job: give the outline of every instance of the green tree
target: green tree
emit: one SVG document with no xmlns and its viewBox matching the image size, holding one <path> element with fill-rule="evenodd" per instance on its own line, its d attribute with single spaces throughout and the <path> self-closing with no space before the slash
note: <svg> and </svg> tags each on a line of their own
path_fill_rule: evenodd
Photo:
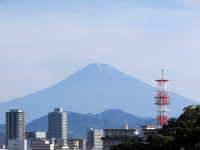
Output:
<svg viewBox="0 0 200 150">
<path fill-rule="evenodd" d="M 158 134 L 150 137 L 148 139 L 149 144 L 144 144 L 140 141 L 133 141 L 135 140 L 130 141 L 126 141 L 119 145 L 114 147 L 114 149 L 118 149 L 123 150 L 123 149 L 142 150 L 200 150 L 200 105 L 191 105 L 183 109 L 183 113 L 180 115 L 178 119 L 174 118 L 168 120 L 168 124 L 164 125 L 162 129 L 158 130 Z"/>
</svg>

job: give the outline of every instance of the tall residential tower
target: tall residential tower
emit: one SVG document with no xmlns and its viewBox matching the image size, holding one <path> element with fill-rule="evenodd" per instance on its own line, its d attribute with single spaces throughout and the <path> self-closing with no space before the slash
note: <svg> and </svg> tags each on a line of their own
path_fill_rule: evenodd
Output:
<svg viewBox="0 0 200 150">
<path fill-rule="evenodd" d="M 62 109 L 63 108 L 56 108 L 55 107 L 54 112 L 50 112 L 48 115 L 48 137 L 51 138 L 55 138 L 56 144 L 57 145 L 67 145 L 67 112 L 63 112 Z"/>
<path fill-rule="evenodd" d="M 6 139 L 8 143 L 8 140 L 15 140 L 13 139 L 24 140 L 25 138 L 25 122 L 24 117 L 25 119 L 25 113 L 23 112 L 19 109 L 10 109 L 10 112 L 6 112 Z"/>
<path fill-rule="evenodd" d="M 10 109 L 10 112 L 6 112 L 6 145 L 7 145 L 9 150 L 18 150 L 16 149 L 22 150 L 26 150 L 25 130 L 25 113 L 23 112 L 19 109 Z"/>
</svg>

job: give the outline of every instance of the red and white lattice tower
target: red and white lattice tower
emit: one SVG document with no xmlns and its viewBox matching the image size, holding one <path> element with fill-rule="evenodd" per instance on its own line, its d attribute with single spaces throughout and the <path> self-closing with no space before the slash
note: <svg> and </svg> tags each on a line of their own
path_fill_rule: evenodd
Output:
<svg viewBox="0 0 200 150">
<path fill-rule="evenodd" d="M 157 96 L 155 97 L 156 99 L 155 105 L 157 105 L 157 128 L 163 128 L 161 127 L 165 124 L 167 124 L 167 113 L 169 110 L 167 108 L 168 105 L 170 104 L 168 99 L 170 98 L 167 93 L 167 82 L 170 80 L 163 79 L 163 68 L 162 71 L 162 79 L 158 80 L 154 80 L 157 81 Z"/>
</svg>

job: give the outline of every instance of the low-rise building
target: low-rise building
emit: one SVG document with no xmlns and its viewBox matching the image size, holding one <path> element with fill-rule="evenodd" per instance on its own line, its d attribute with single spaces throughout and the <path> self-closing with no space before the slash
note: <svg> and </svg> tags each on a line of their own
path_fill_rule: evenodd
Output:
<svg viewBox="0 0 200 150">
<path fill-rule="evenodd" d="M 54 144 L 51 144 L 50 140 L 44 139 L 33 139 L 31 142 L 31 146 L 32 150 L 54 150 Z"/>
<path fill-rule="evenodd" d="M 25 138 L 27 139 L 40 138 L 47 138 L 47 132 L 25 132 Z"/>
<path fill-rule="evenodd" d="M 5 150 L 6 146 L 7 145 L 0 145 L 0 148 L 3 149 L 4 148 Z"/>
<path fill-rule="evenodd" d="M 30 149 L 31 147 L 31 143 L 32 139 L 40 138 L 43 139 L 47 138 L 47 132 L 25 132 L 25 137 L 27 141 L 27 148 Z"/>
<path fill-rule="evenodd" d="M 31 142 L 31 149 L 34 150 L 69 150 L 69 147 L 65 145 L 55 145 L 55 138 L 49 139 L 41 139 L 37 138 L 39 139 L 33 139 Z"/>
<path fill-rule="evenodd" d="M 13 140 L 8 140 L 8 150 L 26 150 L 27 146 L 27 141 L 25 140 L 15 139 Z"/>
<path fill-rule="evenodd" d="M 157 131 L 156 126 L 141 126 L 141 131 L 142 131 L 141 135 L 143 143 L 147 143 L 147 141 L 148 137 L 153 135 L 157 134 Z"/>
<path fill-rule="evenodd" d="M 69 150 L 79 150 L 79 141 L 75 139 L 70 139 L 69 138 L 68 143 Z"/>
<path fill-rule="evenodd" d="M 126 128 L 128 129 L 104 129 L 104 137 L 100 138 L 103 140 L 103 150 L 110 150 L 112 146 L 117 145 L 121 143 L 126 140 L 135 138 L 136 137 L 139 135 L 139 129 L 130 129 Z"/>
<path fill-rule="evenodd" d="M 78 139 L 79 143 L 79 150 L 86 150 L 86 139 Z"/>
<path fill-rule="evenodd" d="M 69 147 L 67 146 L 63 146 L 55 145 L 54 148 L 54 150 L 69 150 Z"/>
<path fill-rule="evenodd" d="M 73 144 L 76 148 L 76 145 L 78 145 L 78 149 L 81 150 L 86 150 L 86 139 L 68 139 L 68 145 L 70 150 L 72 148 L 73 150 Z M 77 142 L 78 140 L 78 144 L 76 144 L 76 140 Z M 73 143 L 74 141 L 75 143 Z"/>
</svg>

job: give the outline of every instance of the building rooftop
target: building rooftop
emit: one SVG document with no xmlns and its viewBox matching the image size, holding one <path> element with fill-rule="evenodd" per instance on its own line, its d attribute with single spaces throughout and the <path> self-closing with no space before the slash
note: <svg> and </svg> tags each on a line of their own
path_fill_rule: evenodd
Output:
<svg viewBox="0 0 200 150">
<path fill-rule="evenodd" d="M 10 109 L 10 112 L 22 112 L 21 109 Z"/>
<path fill-rule="evenodd" d="M 141 126 L 142 129 L 155 129 L 157 127 L 155 126 Z"/>
<path fill-rule="evenodd" d="M 62 108 L 54 108 L 54 112 L 62 112 Z"/>
<path fill-rule="evenodd" d="M 139 129 L 102 129 L 105 131 L 139 131 Z"/>
</svg>

